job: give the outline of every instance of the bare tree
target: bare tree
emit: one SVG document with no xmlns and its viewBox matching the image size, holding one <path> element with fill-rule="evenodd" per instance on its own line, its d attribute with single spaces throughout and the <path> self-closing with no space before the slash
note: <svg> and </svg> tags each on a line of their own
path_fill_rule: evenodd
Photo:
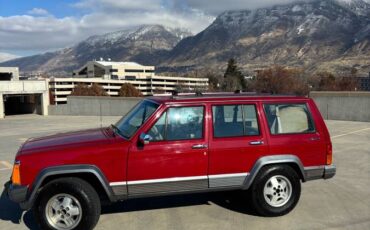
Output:
<svg viewBox="0 0 370 230">
<path fill-rule="evenodd" d="M 119 96 L 124 97 L 141 97 L 143 96 L 141 92 L 136 87 L 129 83 L 124 83 L 121 87 L 119 92 Z"/>
</svg>

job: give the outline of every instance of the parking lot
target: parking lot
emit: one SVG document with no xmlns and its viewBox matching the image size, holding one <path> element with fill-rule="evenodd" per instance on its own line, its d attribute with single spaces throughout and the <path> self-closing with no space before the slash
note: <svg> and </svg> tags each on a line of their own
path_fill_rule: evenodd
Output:
<svg viewBox="0 0 370 230">
<path fill-rule="evenodd" d="M 248 202 L 240 198 L 240 194 L 231 192 L 138 199 L 118 203 L 103 207 L 101 217 L 96 229 L 195 229 L 286 229 L 370 229 L 370 123 L 362 122 L 334 121 L 326 121 L 332 137 L 334 153 L 334 162 L 337 166 L 337 175 L 332 179 L 326 181 L 322 180 L 313 181 L 303 184 L 301 198 L 296 208 L 286 216 L 274 218 L 257 217 L 249 207 Z M 14 156 L 21 143 L 30 137 L 42 136 L 47 134 L 94 127 L 105 126 L 117 121 L 119 117 L 76 117 L 54 116 L 45 117 L 34 115 L 8 117 L 0 121 L 0 185 L 4 184 L 9 179 Z M 0 229 L 37 229 L 31 212 L 24 213 L 2 193 L 0 201 Z"/>
</svg>

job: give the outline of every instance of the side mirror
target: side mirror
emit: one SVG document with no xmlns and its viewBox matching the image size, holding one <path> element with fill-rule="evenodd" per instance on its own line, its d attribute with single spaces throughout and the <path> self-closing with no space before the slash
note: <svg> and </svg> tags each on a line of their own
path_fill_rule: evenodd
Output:
<svg viewBox="0 0 370 230">
<path fill-rule="evenodd" d="M 140 143 L 144 145 L 149 144 L 149 142 L 153 140 L 152 136 L 148 135 L 150 134 L 141 133 L 139 139 Z"/>
</svg>

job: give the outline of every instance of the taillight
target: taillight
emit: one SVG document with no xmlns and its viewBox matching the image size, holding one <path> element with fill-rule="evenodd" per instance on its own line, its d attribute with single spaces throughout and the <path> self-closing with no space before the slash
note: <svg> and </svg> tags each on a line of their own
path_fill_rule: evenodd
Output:
<svg viewBox="0 0 370 230">
<path fill-rule="evenodd" d="M 12 174 L 12 184 L 17 185 L 21 185 L 20 168 L 20 162 L 18 161 L 17 160 L 14 164 Z"/>
<path fill-rule="evenodd" d="M 327 144 L 327 150 L 326 161 L 326 165 L 331 165 L 332 163 L 332 159 L 333 155 L 332 146 L 331 142 Z"/>
</svg>

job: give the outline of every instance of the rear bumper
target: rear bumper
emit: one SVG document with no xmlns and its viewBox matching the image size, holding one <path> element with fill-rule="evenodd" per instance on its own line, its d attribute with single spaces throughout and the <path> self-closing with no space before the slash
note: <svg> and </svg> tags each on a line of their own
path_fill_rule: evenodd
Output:
<svg viewBox="0 0 370 230">
<path fill-rule="evenodd" d="M 306 167 L 304 168 L 305 174 L 305 181 L 313 180 L 318 179 L 329 179 L 335 176 L 336 172 L 336 166 L 334 165 L 326 165 L 324 166 L 320 166 Z"/>
<path fill-rule="evenodd" d="M 327 165 L 326 167 L 325 165 L 323 177 L 325 179 L 329 179 L 333 177 L 334 177 L 334 176 L 336 173 L 336 166 L 334 165 Z"/>
<path fill-rule="evenodd" d="M 10 200 L 19 204 L 20 204 L 21 208 L 24 209 L 23 205 L 26 201 L 27 200 L 28 188 L 27 186 L 15 185 L 13 185 L 9 180 L 8 182 L 4 184 L 5 189 L 6 193 Z"/>
</svg>

